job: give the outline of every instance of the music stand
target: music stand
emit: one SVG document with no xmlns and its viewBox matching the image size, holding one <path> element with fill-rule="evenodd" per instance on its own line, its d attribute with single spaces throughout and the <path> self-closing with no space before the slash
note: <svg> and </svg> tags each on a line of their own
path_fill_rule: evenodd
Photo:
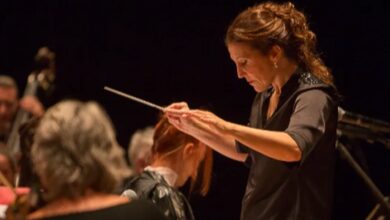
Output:
<svg viewBox="0 0 390 220">
<path fill-rule="evenodd" d="M 357 162 L 353 157 L 347 148 L 348 144 L 343 144 L 341 141 L 341 137 L 344 136 L 355 138 L 360 138 L 369 141 L 379 141 L 385 144 L 388 149 L 390 145 L 390 140 L 386 138 L 386 136 L 382 134 L 376 134 L 367 130 L 359 131 L 360 128 L 357 128 L 353 126 L 346 125 L 340 122 L 337 130 L 338 136 L 336 143 L 336 148 L 347 161 L 351 166 L 356 173 L 360 176 L 366 185 L 371 191 L 379 204 L 378 209 L 382 206 L 383 212 L 388 217 L 390 217 L 390 204 L 386 201 L 385 197 L 379 189 L 371 179 Z"/>
</svg>

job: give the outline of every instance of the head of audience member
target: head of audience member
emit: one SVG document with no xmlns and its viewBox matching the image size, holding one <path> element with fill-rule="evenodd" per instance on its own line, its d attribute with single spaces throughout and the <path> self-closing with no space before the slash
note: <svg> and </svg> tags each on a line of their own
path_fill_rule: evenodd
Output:
<svg viewBox="0 0 390 220">
<path fill-rule="evenodd" d="M 146 166 L 150 164 L 151 154 L 151 148 L 153 144 L 154 127 L 149 126 L 142 129 L 138 129 L 132 136 L 129 143 L 128 151 L 128 155 L 129 161 L 133 169 L 137 174 L 141 173 Z"/>
<path fill-rule="evenodd" d="M 93 102 L 70 101 L 63 101 L 49 108 L 41 120 L 35 134 L 31 154 L 33 165 L 44 189 L 43 197 L 48 202 L 63 198 L 68 199 L 73 199 L 95 193 L 111 193 L 119 187 L 125 177 L 128 177 L 131 173 L 127 166 L 124 156 L 124 151 L 117 143 L 114 130 L 111 122 L 108 116 L 98 104 Z"/>
<path fill-rule="evenodd" d="M 18 106 L 18 88 L 16 83 L 11 77 L 3 75 L 0 75 L 0 136 L 5 135 L 9 132 L 10 128 L 11 127 L 13 118 L 17 110 Z"/>
<path fill-rule="evenodd" d="M 15 181 L 15 176 L 17 168 L 16 169 L 16 164 L 12 156 L 12 155 L 4 145 L 5 144 L 0 143 L 0 170 L 8 182 L 9 183 L 12 185 L 14 185 Z M 0 181 L 0 186 L 4 186 L 5 185 L 4 183 Z"/>
<path fill-rule="evenodd" d="M 164 114 L 155 127 L 154 141 L 152 148 L 152 166 L 162 166 L 169 167 L 177 173 L 178 177 L 175 183 L 175 187 L 182 187 L 190 178 L 191 184 L 190 191 L 200 192 L 201 195 L 206 195 L 209 189 L 211 177 L 212 165 L 212 153 L 211 149 L 201 142 L 191 136 L 180 131 L 170 124 L 166 116 Z"/>
</svg>

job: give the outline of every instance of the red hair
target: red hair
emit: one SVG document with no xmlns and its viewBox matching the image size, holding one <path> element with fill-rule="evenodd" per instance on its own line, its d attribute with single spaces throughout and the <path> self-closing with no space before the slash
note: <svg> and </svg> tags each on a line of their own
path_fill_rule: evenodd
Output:
<svg viewBox="0 0 390 220">
<path fill-rule="evenodd" d="M 170 155 L 174 153 L 180 149 L 187 144 L 192 143 L 196 146 L 201 145 L 200 141 L 191 136 L 180 131 L 177 128 L 170 124 L 166 116 L 167 115 L 163 115 L 155 127 L 155 131 L 153 140 L 152 151 L 152 156 L 158 155 L 162 157 Z M 211 180 L 212 162 L 213 164 L 212 152 L 210 148 L 206 146 L 206 153 L 204 158 L 201 162 L 198 168 L 198 176 L 191 178 L 190 192 L 199 192 L 202 196 L 206 195 L 209 189 Z"/>
</svg>

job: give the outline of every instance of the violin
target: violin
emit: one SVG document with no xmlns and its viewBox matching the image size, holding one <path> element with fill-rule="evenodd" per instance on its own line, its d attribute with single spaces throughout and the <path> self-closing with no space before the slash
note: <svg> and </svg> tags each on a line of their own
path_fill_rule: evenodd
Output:
<svg viewBox="0 0 390 220">
<path fill-rule="evenodd" d="M 37 68 L 29 74 L 27 81 L 26 87 L 24 91 L 23 97 L 30 96 L 36 96 L 39 87 L 45 91 L 49 89 L 51 85 L 55 78 L 55 54 L 46 47 L 41 47 L 38 51 L 35 57 L 35 61 L 37 65 Z M 30 117 L 31 114 L 20 108 L 19 108 L 14 119 L 11 130 L 6 145 L 9 149 L 12 154 L 19 157 L 20 152 L 19 129 L 20 125 L 26 122 Z"/>
</svg>

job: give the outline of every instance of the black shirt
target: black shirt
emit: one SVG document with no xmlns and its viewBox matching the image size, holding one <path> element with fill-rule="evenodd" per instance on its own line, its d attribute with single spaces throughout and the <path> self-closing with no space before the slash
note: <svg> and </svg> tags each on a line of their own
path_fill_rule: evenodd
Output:
<svg viewBox="0 0 390 220">
<path fill-rule="evenodd" d="M 163 214 L 149 201 L 135 200 L 128 203 L 122 204 L 115 206 L 101 209 L 92 211 L 60 215 L 51 217 L 43 218 L 41 219 L 50 220 L 92 220 L 90 219 L 97 220 L 123 220 L 127 219 L 148 220 L 167 220 Z"/>
<path fill-rule="evenodd" d="M 149 200 L 153 202 L 164 214 L 168 219 L 173 220 L 195 220 L 192 209 L 188 201 L 182 193 L 178 190 L 172 187 L 165 181 L 164 177 L 156 172 L 144 170 L 140 175 L 128 181 L 125 185 L 125 189 L 131 189 L 137 194 L 138 198 Z"/>
<path fill-rule="evenodd" d="M 264 92 L 257 94 L 253 103 L 249 126 L 274 131 L 284 131 L 295 140 L 302 152 L 302 159 L 298 162 L 285 162 L 273 159 L 245 147 L 238 143 L 238 151 L 250 153 L 246 162 L 250 166 L 250 170 L 245 195 L 242 202 L 241 220 L 276 219 L 295 219 L 299 220 L 310 219 L 330 219 L 332 202 L 335 147 L 337 120 L 337 98 L 335 89 L 331 86 L 324 84 L 312 74 L 303 72 L 298 69 L 283 87 L 277 108 L 273 115 L 267 120 L 266 115 L 269 99 L 272 93 L 272 87 Z"/>
</svg>

